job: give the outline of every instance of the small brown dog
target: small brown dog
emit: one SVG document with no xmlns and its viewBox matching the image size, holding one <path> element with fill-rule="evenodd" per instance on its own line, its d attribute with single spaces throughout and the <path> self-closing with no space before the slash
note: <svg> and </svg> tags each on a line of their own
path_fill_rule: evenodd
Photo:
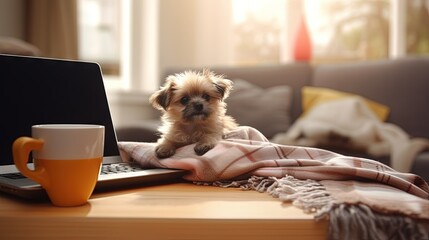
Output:
<svg viewBox="0 0 429 240">
<path fill-rule="evenodd" d="M 163 112 L 162 121 L 163 123 L 159 130 L 162 135 L 155 150 L 158 158 L 165 158 L 173 155 L 177 148 L 190 144 L 196 143 L 194 150 L 196 154 L 202 155 L 214 147 L 224 134 L 237 127 L 235 120 L 231 117 L 226 115 L 226 105 L 223 100 L 228 97 L 229 93 L 232 88 L 232 81 L 219 76 L 205 68 L 202 72 L 188 71 L 179 74 L 168 76 L 164 85 L 150 97 L 150 101 L 153 106 Z"/>
</svg>

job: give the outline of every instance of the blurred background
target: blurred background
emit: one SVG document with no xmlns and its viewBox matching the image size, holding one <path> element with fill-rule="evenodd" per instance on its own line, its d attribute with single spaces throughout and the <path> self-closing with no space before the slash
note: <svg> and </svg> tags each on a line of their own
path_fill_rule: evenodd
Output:
<svg viewBox="0 0 429 240">
<path fill-rule="evenodd" d="M 114 118 L 115 124 L 126 124 L 129 119 L 144 118 L 145 113 L 142 106 L 147 104 L 148 95 L 157 89 L 162 82 L 165 70 L 177 67 L 188 67 L 272 64 L 285 64 L 296 61 L 307 61 L 311 64 L 321 64 L 393 58 L 409 55 L 429 55 L 429 0 L 0 0 L 0 37 L 4 45 L 23 44 L 32 49 L 32 54 L 50 57 L 95 61 L 101 65 Z M 304 48 L 305 56 L 297 56 L 296 50 Z"/>
</svg>

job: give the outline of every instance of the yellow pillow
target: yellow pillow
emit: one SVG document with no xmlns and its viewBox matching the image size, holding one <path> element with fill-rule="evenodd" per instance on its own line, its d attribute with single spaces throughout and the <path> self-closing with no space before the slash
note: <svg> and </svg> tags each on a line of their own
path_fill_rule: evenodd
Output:
<svg viewBox="0 0 429 240">
<path fill-rule="evenodd" d="M 359 96 L 354 94 L 343 92 L 337 91 L 332 89 L 315 87 L 306 86 L 302 88 L 302 105 L 303 115 L 307 113 L 311 108 L 323 102 L 333 100 L 340 99 L 345 97 L 354 96 Z M 390 110 L 387 106 L 368 99 L 362 97 L 368 106 L 377 116 L 381 121 L 386 121 Z"/>
</svg>

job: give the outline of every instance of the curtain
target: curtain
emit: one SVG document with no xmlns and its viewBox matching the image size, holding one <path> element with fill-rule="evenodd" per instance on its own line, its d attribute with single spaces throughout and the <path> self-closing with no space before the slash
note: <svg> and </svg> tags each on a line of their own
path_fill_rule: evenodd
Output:
<svg viewBox="0 0 429 240">
<path fill-rule="evenodd" d="M 26 9 L 25 7 L 26 15 L 26 41 L 38 47 L 41 51 L 41 55 L 46 57 L 70 59 L 78 59 L 77 6 L 77 0 L 26 0 Z"/>
</svg>

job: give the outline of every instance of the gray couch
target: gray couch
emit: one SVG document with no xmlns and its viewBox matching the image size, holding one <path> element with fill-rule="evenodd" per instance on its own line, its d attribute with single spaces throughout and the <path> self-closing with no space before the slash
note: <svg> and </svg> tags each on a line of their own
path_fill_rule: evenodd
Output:
<svg viewBox="0 0 429 240">
<path fill-rule="evenodd" d="M 413 137 L 420 137 L 429 138 L 429 57 L 409 57 L 395 60 L 367 61 L 354 63 L 321 65 L 313 66 L 307 63 L 295 63 L 280 65 L 271 65 L 247 67 L 216 67 L 210 68 L 217 73 L 225 75 L 229 79 L 236 81 L 240 79 L 266 90 L 275 91 L 281 86 L 288 86 L 290 97 L 290 103 L 285 103 L 283 109 L 274 109 L 275 114 L 266 115 L 263 111 L 267 109 L 249 106 L 249 112 L 253 112 L 255 118 L 261 118 L 258 122 L 252 123 L 255 128 L 265 128 L 263 133 L 270 139 L 275 132 L 286 131 L 288 126 L 296 120 L 302 112 L 301 103 L 301 87 L 306 86 L 322 87 L 357 94 L 390 107 L 390 113 L 387 121 L 400 127 Z M 118 141 L 137 141 L 152 142 L 157 140 L 156 128 L 160 122 L 154 121 L 136 126 L 121 127 L 117 129 Z M 429 183 L 429 151 L 417 155 L 411 171 L 421 176 Z M 262 95 L 265 99 L 260 98 L 256 95 L 242 101 L 242 104 L 248 104 L 252 102 L 266 101 L 263 105 L 275 108 L 280 98 L 275 96 L 282 96 L 280 90 L 271 94 L 269 91 Z M 374 158 L 359 152 L 352 152 L 341 149 L 330 149 L 346 155 Z M 232 92 L 230 98 L 232 102 L 227 102 L 231 107 L 240 105 L 239 99 L 234 99 L 236 93 Z M 283 126 L 273 123 L 279 120 L 274 118 L 280 115 L 285 118 Z M 171 69 L 164 75 L 175 74 L 185 69 Z M 383 157 L 377 160 L 389 165 L 389 157 Z M 229 107 L 228 114 L 240 119 L 234 112 Z M 241 121 L 252 120 L 253 116 L 249 115 Z M 243 125 L 252 125 L 247 123 L 238 122 Z M 273 96 L 270 102 L 269 96 Z"/>
</svg>

